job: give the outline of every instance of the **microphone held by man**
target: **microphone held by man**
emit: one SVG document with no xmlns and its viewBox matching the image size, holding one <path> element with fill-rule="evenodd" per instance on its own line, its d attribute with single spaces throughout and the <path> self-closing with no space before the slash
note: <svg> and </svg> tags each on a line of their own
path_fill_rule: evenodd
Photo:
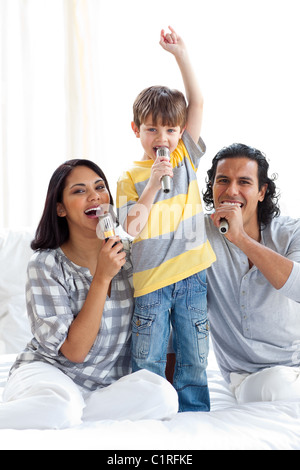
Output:
<svg viewBox="0 0 300 470">
<path fill-rule="evenodd" d="M 228 221 L 224 218 L 222 218 L 220 222 L 219 229 L 220 233 L 224 235 L 228 232 L 229 228 L 229 226 Z"/>
</svg>

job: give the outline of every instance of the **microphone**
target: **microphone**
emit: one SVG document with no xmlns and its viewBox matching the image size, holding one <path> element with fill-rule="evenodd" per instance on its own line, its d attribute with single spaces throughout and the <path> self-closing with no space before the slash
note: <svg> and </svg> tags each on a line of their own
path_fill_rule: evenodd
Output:
<svg viewBox="0 0 300 470">
<path fill-rule="evenodd" d="M 113 219 L 110 213 L 105 213 L 101 214 L 100 212 L 99 216 L 97 213 L 99 220 L 99 222 L 97 226 L 97 234 L 98 238 L 103 239 L 107 242 L 109 238 L 111 238 L 115 236 L 115 231 L 114 226 Z"/>
<path fill-rule="evenodd" d="M 161 178 L 161 183 L 162 189 L 164 193 L 169 193 L 171 189 L 171 177 L 168 175 L 166 175 Z M 170 153 L 168 148 L 166 147 L 158 147 L 156 151 L 156 157 L 166 157 L 170 162 Z"/>
<path fill-rule="evenodd" d="M 229 228 L 229 226 L 228 222 L 225 218 L 221 218 L 219 229 L 219 232 L 224 235 L 228 232 Z"/>
</svg>

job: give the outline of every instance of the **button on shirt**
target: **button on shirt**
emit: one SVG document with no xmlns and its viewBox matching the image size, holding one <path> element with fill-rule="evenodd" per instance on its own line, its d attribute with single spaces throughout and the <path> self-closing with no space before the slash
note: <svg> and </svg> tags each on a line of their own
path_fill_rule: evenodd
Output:
<svg viewBox="0 0 300 470">
<path fill-rule="evenodd" d="M 275 218 L 261 233 L 261 243 L 276 252 L 290 259 L 295 263 L 291 274 L 285 285 L 279 290 L 275 289 L 254 265 L 249 271 L 249 264 L 247 256 L 237 247 L 220 234 L 207 214 L 206 219 L 207 236 L 217 256 L 217 261 L 207 271 L 208 293 L 208 310 L 215 352 L 222 374 L 229 383 L 230 372 L 244 373 L 253 373 L 265 368 L 277 365 L 294 366 L 300 366 L 300 220 L 296 220 L 286 217 Z"/>
</svg>

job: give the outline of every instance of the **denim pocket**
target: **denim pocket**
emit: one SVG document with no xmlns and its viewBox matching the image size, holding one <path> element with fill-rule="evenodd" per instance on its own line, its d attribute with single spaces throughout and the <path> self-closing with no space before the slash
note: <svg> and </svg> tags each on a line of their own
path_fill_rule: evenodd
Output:
<svg viewBox="0 0 300 470">
<path fill-rule="evenodd" d="M 202 361 L 206 361 L 208 356 L 209 350 L 209 334 L 210 326 L 209 322 L 207 318 L 206 318 L 202 320 L 195 320 L 194 326 L 195 325 L 198 342 L 198 349 L 200 357 Z"/>
<path fill-rule="evenodd" d="M 207 293 L 206 274 L 206 270 L 196 274 L 192 276 L 188 279 L 188 286 L 187 305 L 188 309 L 196 312 L 206 316 L 207 314 Z"/>
<path fill-rule="evenodd" d="M 150 293 L 136 298 L 135 301 L 136 308 L 140 310 L 145 310 L 152 309 L 161 305 L 161 298 L 162 294 L 161 289 L 158 290 Z"/>
<path fill-rule="evenodd" d="M 151 328 L 153 323 L 155 319 L 155 314 L 143 315 L 138 313 L 134 313 L 132 321 L 132 352 L 134 357 L 139 358 L 145 358 L 149 355 L 151 336 Z"/>
</svg>

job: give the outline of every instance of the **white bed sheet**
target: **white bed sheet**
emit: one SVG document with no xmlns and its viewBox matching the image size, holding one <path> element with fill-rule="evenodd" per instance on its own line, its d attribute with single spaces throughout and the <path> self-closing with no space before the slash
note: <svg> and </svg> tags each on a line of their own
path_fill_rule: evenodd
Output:
<svg viewBox="0 0 300 470">
<path fill-rule="evenodd" d="M 267 450 L 300 449 L 300 402 L 282 402 L 252 403 L 245 405 L 238 405 L 218 369 L 212 352 L 209 361 L 208 375 L 211 398 L 211 413 L 181 413 L 169 421 L 146 420 L 135 422 L 106 420 L 93 423 L 84 423 L 77 427 L 61 430 L 0 430 L 0 449 L 77 449 L 134 450 L 193 450 L 197 449 L 214 450 L 218 449 L 239 450 L 256 449 Z M 0 359 L 0 403 L 8 371 L 14 359 L 13 355 L 2 355 Z"/>
</svg>

